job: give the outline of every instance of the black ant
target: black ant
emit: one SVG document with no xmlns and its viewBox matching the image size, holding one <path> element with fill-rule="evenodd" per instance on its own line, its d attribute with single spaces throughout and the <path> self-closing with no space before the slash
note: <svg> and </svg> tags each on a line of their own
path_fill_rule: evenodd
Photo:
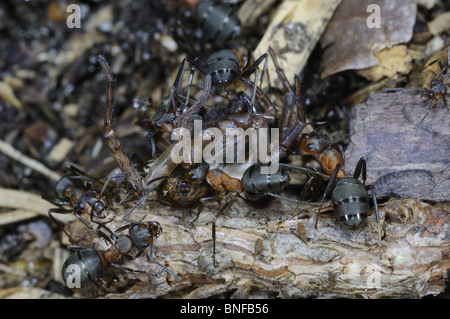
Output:
<svg viewBox="0 0 450 319">
<path fill-rule="evenodd" d="M 206 0 L 198 4 L 196 9 L 195 16 L 197 23 L 202 29 L 206 37 L 220 45 L 240 35 L 241 31 L 241 23 L 235 11 L 231 7 L 224 3 L 220 3 L 213 0 Z"/>
<path fill-rule="evenodd" d="M 447 87 L 450 83 L 449 80 L 444 78 L 450 66 L 450 45 L 447 49 L 447 66 L 444 66 L 441 60 L 434 60 L 426 65 L 424 68 L 425 69 L 429 68 L 432 64 L 438 63 L 441 69 L 435 77 L 434 79 L 429 82 L 429 87 L 425 86 L 421 88 L 422 92 L 421 97 L 425 97 L 432 101 L 432 102 L 427 112 L 420 121 L 417 126 L 415 131 L 415 135 L 417 135 L 417 132 L 425 118 L 426 118 L 431 110 L 436 108 L 439 100 L 443 99 L 444 105 L 447 105 L 444 97 L 447 93 L 448 90 Z M 402 90 L 406 88 L 385 88 L 384 91 L 388 92 L 392 92 Z"/>
<path fill-rule="evenodd" d="M 371 191 L 371 197 L 373 202 L 378 230 L 378 242 L 380 250 L 380 255 L 382 254 L 381 241 L 380 219 L 378 209 L 377 201 L 373 185 L 365 185 L 366 178 L 367 174 L 366 169 L 366 160 L 363 156 L 356 165 L 353 177 L 346 176 L 341 167 L 341 163 L 337 163 L 336 166 L 329 179 L 321 200 L 314 227 L 317 228 L 318 220 L 320 216 L 323 202 L 331 190 L 331 199 L 334 206 L 334 211 L 336 219 L 345 226 L 351 229 L 355 229 L 362 225 L 367 219 L 370 208 L 368 191 Z M 317 170 L 309 170 L 310 174 L 324 178 L 324 174 L 319 173 Z M 362 184 L 358 179 L 362 173 Z M 345 176 L 338 177 L 341 172 Z"/>
<path fill-rule="evenodd" d="M 283 164 L 280 165 L 304 171 L 323 179 L 329 179 L 318 212 L 318 216 L 320 216 L 321 207 L 325 198 L 332 187 L 332 200 L 335 206 L 335 213 L 338 220 L 348 227 L 352 228 L 356 227 L 366 220 L 369 209 L 369 201 L 368 190 L 371 191 L 375 207 L 375 211 L 378 228 L 379 245 L 381 253 L 381 240 L 378 209 L 373 185 L 365 187 L 366 173 L 366 162 L 365 158 L 361 158 L 356 167 L 353 177 L 347 177 L 344 171 L 344 158 L 342 148 L 338 151 L 332 148 L 330 138 L 324 133 L 313 131 L 314 132 L 301 134 L 300 148 L 305 152 L 315 157 L 319 162 L 324 170 L 325 174 L 319 172 L 312 168 L 304 168 Z M 292 105 L 297 104 L 297 114 L 298 120 L 284 136 L 293 138 L 285 138 L 292 144 L 292 139 L 297 137 L 306 125 L 306 117 L 300 93 L 300 79 L 297 75 L 294 77 L 296 82 L 296 89 L 294 94 L 282 70 L 279 65 L 275 55 L 273 49 L 269 47 L 269 52 L 275 65 L 277 74 L 283 86 L 287 92 L 284 100 L 289 102 L 285 103 L 285 108 L 280 119 L 280 123 L 287 123 L 292 111 Z M 310 178 L 304 188 L 299 203 L 304 200 L 305 195 L 307 188 L 311 185 L 313 178 Z M 271 186 L 271 184 L 265 181 L 270 175 L 260 178 L 255 178 L 251 181 L 259 179 L 261 183 L 260 185 Z M 363 184 L 358 179 L 362 171 Z M 286 124 L 280 124 L 284 127 L 290 127 Z M 325 123 L 315 123 L 313 124 L 320 125 Z M 284 146 L 284 151 L 288 148 Z M 281 182 L 277 185 L 282 186 Z M 317 227 L 317 218 L 315 227 Z"/>
<path fill-rule="evenodd" d="M 150 253 L 147 255 L 148 259 L 157 264 L 179 281 L 182 280 L 166 267 L 154 260 L 153 253 L 153 241 L 161 235 L 162 229 L 159 223 L 155 221 L 151 221 L 147 223 L 131 224 L 121 227 L 114 232 L 103 224 L 98 225 L 96 232 L 111 245 L 106 251 L 101 251 L 91 248 L 71 245 L 67 248 L 77 250 L 69 256 L 62 266 L 62 277 L 64 282 L 68 284 L 70 279 L 74 280 L 74 266 L 79 268 L 79 281 L 80 287 L 86 286 L 104 277 L 107 273 L 111 266 L 130 272 L 146 273 L 143 271 L 129 268 L 122 265 L 123 259 L 132 260 L 138 258 L 150 245 Z M 128 235 L 117 236 L 117 234 L 127 229 L 130 231 Z M 104 233 L 101 229 L 105 229 L 109 234 L 109 236 Z"/>
<path fill-rule="evenodd" d="M 233 50 L 221 50 L 210 55 L 204 62 L 198 58 L 193 59 L 185 58 L 180 65 L 179 71 L 175 83 L 177 86 L 180 80 L 185 61 L 189 61 L 192 65 L 205 75 L 205 81 L 204 92 L 194 104 L 182 113 L 178 121 L 178 127 L 187 128 L 190 118 L 200 110 L 206 104 L 211 92 L 211 86 L 214 85 L 222 88 L 227 87 L 237 79 L 243 82 L 245 85 L 253 88 L 252 103 L 254 102 L 255 96 L 262 98 L 263 93 L 257 85 L 258 67 L 261 62 L 265 60 L 263 75 L 261 81 L 262 83 L 267 66 L 267 53 L 258 58 L 252 65 L 249 65 L 251 53 L 248 53 L 248 57 L 241 66 L 241 58 Z M 266 105 L 270 114 L 275 117 L 275 109 L 269 100 L 265 100 L 268 104 Z M 255 72 L 255 85 L 246 78 Z M 174 97 L 173 94 L 175 90 L 175 84 L 171 93 L 171 101 Z M 192 67 L 191 74 L 194 70 Z"/>
<path fill-rule="evenodd" d="M 73 212 L 78 219 L 84 223 L 87 227 L 92 229 L 91 225 L 80 215 L 84 214 L 89 215 L 91 222 L 95 218 L 100 219 L 104 219 L 109 215 L 110 211 L 109 205 L 104 193 L 109 182 L 106 182 L 100 190 L 92 177 L 88 176 L 74 166 L 69 165 L 68 169 L 70 173 L 62 177 L 55 185 L 55 195 L 60 200 L 55 200 L 42 196 L 48 201 L 58 206 L 58 208 L 53 208 L 48 211 L 49 216 L 56 224 L 61 225 L 52 214 L 67 214 Z M 72 206 L 73 209 L 67 209 L 62 206 Z"/>
<path fill-rule="evenodd" d="M 227 194 L 232 194 L 219 209 L 213 221 L 213 226 L 212 230 L 213 238 L 213 256 L 215 256 L 216 227 L 215 223 L 218 218 L 229 206 L 236 195 L 239 195 L 245 199 L 255 201 L 265 196 L 272 196 L 272 197 L 297 203 L 299 203 L 304 200 L 305 191 L 309 186 L 311 179 L 305 186 L 300 201 L 292 199 L 276 194 L 281 191 L 290 183 L 290 177 L 288 169 L 292 169 L 307 172 L 311 171 L 305 168 L 287 164 L 280 163 L 276 172 L 271 174 L 265 174 L 260 171 L 264 164 L 253 164 L 246 169 L 241 179 L 232 177 L 220 169 L 214 169 L 209 171 L 206 176 L 208 183 L 218 192 L 217 199 Z M 321 175 L 319 172 L 314 173 Z"/>
</svg>

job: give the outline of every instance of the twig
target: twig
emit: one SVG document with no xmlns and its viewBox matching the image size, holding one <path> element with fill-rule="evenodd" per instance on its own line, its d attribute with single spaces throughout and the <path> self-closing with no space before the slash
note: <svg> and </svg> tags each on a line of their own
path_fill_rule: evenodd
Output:
<svg viewBox="0 0 450 319">
<path fill-rule="evenodd" d="M 30 218 L 37 216 L 37 214 L 45 216 L 48 216 L 48 210 L 54 206 L 54 205 L 41 198 L 39 195 L 28 192 L 2 188 L 0 188 L 0 207 L 7 207 L 16 209 L 15 211 L 10 211 L 0 214 L 0 225 Z M 59 220 L 64 223 L 74 220 L 74 216 L 70 214 L 60 215 Z M 16 216 L 12 217 L 13 212 Z M 6 217 L 2 216 L 7 213 Z"/>
<path fill-rule="evenodd" d="M 13 210 L 1 213 L 0 216 L 0 226 L 2 225 L 6 225 L 17 222 L 33 218 L 39 215 L 37 212 L 30 211 L 26 210 L 18 209 L 17 210 Z"/>
<path fill-rule="evenodd" d="M 54 181 L 58 181 L 62 176 L 51 170 L 45 166 L 41 163 L 33 159 L 26 156 L 9 144 L 1 140 L 0 141 L 0 151 L 4 153 L 4 154 L 34 170 L 53 180 Z"/>
</svg>

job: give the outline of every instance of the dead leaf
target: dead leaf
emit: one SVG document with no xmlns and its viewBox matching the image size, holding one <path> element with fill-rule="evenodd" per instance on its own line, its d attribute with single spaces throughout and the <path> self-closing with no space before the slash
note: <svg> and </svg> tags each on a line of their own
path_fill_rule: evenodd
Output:
<svg viewBox="0 0 450 319">
<path fill-rule="evenodd" d="M 323 57 L 321 78 L 323 78 L 342 71 L 352 69 L 364 69 L 377 65 L 378 61 L 374 54 L 384 49 L 400 43 L 406 43 L 412 38 L 413 28 L 415 22 L 417 6 L 414 0 L 398 1 L 346 0 L 339 6 L 330 22 L 321 39 L 321 44 L 322 48 L 326 48 Z M 368 9 L 369 5 L 378 5 L 380 9 L 380 28 L 369 28 L 368 22 L 372 14 L 377 13 Z"/>
<path fill-rule="evenodd" d="M 414 52 L 409 51 L 406 45 L 398 45 L 391 48 L 387 48 L 378 52 L 374 54 L 378 61 L 377 65 L 366 69 L 358 70 L 358 74 L 362 75 L 362 76 L 371 81 L 378 81 L 384 77 L 391 78 L 398 74 L 406 75 L 411 71 L 412 67 L 412 62 L 414 58 Z"/>
</svg>

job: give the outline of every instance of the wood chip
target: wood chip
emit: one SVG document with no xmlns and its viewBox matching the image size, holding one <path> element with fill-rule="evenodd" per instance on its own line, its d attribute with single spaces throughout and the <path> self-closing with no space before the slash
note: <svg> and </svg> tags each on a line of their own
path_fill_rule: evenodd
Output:
<svg viewBox="0 0 450 319">
<path fill-rule="evenodd" d="M 276 54 L 281 67 L 284 71 L 288 80 L 293 81 L 294 74 L 300 74 L 305 66 L 310 55 L 316 44 L 326 27 L 337 6 L 340 4 L 341 0 L 306 0 L 292 1 L 284 0 L 278 7 L 272 18 L 266 32 L 255 50 L 254 55 L 256 57 L 268 52 L 269 45 L 273 48 Z M 269 74 L 276 74 L 272 61 L 270 61 L 268 67 Z M 275 86 L 279 86 L 277 78 L 272 77 L 275 83 Z"/>
<path fill-rule="evenodd" d="M 385 49 L 375 53 L 374 55 L 378 61 L 377 65 L 370 68 L 367 68 L 362 70 L 358 70 L 358 74 L 363 76 L 370 81 L 378 81 L 385 77 L 392 78 L 401 75 L 405 75 L 409 74 L 412 68 L 412 64 L 414 57 L 414 53 L 409 51 L 405 45 L 397 45 L 390 48 Z"/>
<path fill-rule="evenodd" d="M 439 15 L 434 19 L 427 24 L 429 29 L 430 33 L 434 35 L 438 35 L 443 32 L 450 29 L 450 10 Z"/>
<path fill-rule="evenodd" d="M 23 110 L 23 107 L 21 102 L 15 95 L 9 83 L 2 81 L 0 81 L 0 98 L 9 103 L 21 111 Z"/>
<path fill-rule="evenodd" d="M 243 27 L 247 27 L 252 26 L 256 23 L 261 14 L 271 6 L 276 0 L 246 0 L 240 7 L 237 14 L 240 20 Z"/>
<path fill-rule="evenodd" d="M 59 143 L 54 146 L 51 151 L 49 155 L 49 159 L 54 162 L 58 163 L 61 162 L 65 159 L 72 148 L 74 144 L 73 141 L 70 140 L 66 138 L 62 138 L 59 142 Z"/>
<path fill-rule="evenodd" d="M 58 173 L 51 170 L 41 163 L 33 159 L 26 156 L 9 144 L 1 140 L 0 141 L 0 151 L 6 155 L 36 171 L 53 180 L 58 181 L 62 176 Z"/>
<path fill-rule="evenodd" d="M 55 208 L 55 205 L 45 200 L 39 195 L 29 192 L 10 189 L 0 188 L 0 207 L 13 208 L 17 210 L 13 211 L 7 212 L 4 214 L 0 212 L 0 224 L 4 224 L 38 216 L 37 214 L 48 217 L 48 210 L 51 208 Z M 61 214 L 56 218 L 64 223 L 76 219 L 72 214 Z M 15 216 L 11 216 L 11 214 L 18 214 Z M 47 194 L 50 196 L 53 194 Z"/>
</svg>

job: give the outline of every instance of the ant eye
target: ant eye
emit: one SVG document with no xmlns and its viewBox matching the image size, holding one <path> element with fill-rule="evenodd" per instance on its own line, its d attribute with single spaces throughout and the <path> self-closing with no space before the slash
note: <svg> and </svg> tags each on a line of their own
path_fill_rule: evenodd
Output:
<svg viewBox="0 0 450 319">
<path fill-rule="evenodd" d="M 307 145 L 307 148 L 311 150 L 315 148 L 314 144 L 312 143 L 311 143 Z"/>
</svg>

